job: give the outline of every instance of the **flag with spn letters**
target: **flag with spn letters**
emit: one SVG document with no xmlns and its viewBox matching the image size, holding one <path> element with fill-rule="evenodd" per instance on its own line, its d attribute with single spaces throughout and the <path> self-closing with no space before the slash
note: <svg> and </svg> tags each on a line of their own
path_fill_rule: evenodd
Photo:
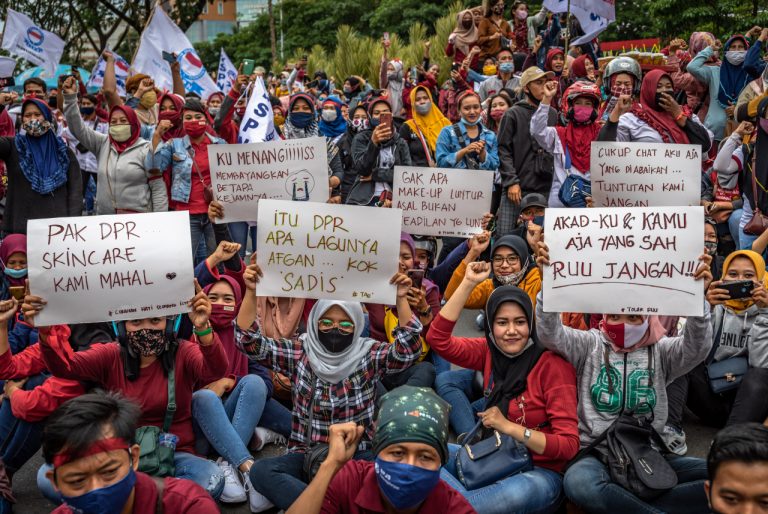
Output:
<svg viewBox="0 0 768 514">
<path fill-rule="evenodd" d="M 253 143 L 271 141 L 279 139 L 280 137 L 274 125 L 274 116 L 270 100 L 262 77 L 257 77 L 241 123 L 238 138 L 238 144 Z"/>
<path fill-rule="evenodd" d="M 50 77 L 54 76 L 64 50 L 65 42 L 55 34 L 39 27 L 26 15 L 8 8 L 1 47 L 13 55 L 24 59 L 37 66 L 41 66 Z"/>
<path fill-rule="evenodd" d="M 237 77 L 238 71 L 222 47 L 220 50 L 220 60 L 217 77 L 217 86 L 224 94 L 228 93 Z"/>
</svg>

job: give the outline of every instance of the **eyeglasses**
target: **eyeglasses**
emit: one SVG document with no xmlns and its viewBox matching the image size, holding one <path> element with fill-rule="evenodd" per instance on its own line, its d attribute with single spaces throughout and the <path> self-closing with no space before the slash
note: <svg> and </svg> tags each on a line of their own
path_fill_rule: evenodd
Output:
<svg viewBox="0 0 768 514">
<path fill-rule="evenodd" d="M 494 257 L 492 261 L 494 265 L 501 265 L 505 262 L 510 265 L 515 264 L 520 262 L 519 256 L 514 255 L 505 257 L 501 256 Z"/>
<path fill-rule="evenodd" d="M 332 320 L 325 318 L 318 320 L 318 329 L 322 332 L 328 332 L 334 328 L 338 328 L 342 333 L 346 333 L 348 334 L 354 332 L 355 326 L 353 322 L 347 321 L 341 321 L 337 323 Z"/>
</svg>

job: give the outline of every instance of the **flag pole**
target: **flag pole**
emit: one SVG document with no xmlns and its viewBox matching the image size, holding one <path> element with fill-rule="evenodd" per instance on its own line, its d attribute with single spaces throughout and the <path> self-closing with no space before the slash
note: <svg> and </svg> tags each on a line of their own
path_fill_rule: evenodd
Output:
<svg viewBox="0 0 768 514">
<path fill-rule="evenodd" d="M 569 44 L 571 37 L 570 30 L 570 26 L 569 21 L 570 23 L 571 9 L 571 0 L 568 0 L 567 6 L 566 29 L 566 36 L 564 44 L 564 58 L 567 62 L 567 58 L 569 50 Z"/>
<path fill-rule="evenodd" d="M 154 4 L 152 9 L 146 21 L 139 38 L 139 43 L 136 48 L 132 57 L 131 62 L 131 70 L 135 71 L 133 68 L 133 63 L 135 62 L 135 58 L 138 53 L 140 49 L 144 31 L 145 31 L 150 23 L 154 16 L 155 12 L 159 5 L 159 0 L 154 3 Z"/>
</svg>

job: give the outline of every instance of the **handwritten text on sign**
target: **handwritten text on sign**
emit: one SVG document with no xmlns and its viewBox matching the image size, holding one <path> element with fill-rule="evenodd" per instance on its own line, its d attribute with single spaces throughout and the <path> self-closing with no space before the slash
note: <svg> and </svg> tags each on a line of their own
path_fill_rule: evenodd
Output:
<svg viewBox="0 0 768 514">
<path fill-rule="evenodd" d="M 31 293 L 42 297 L 48 302 L 35 321 L 41 325 L 82 323 L 134 319 L 171 315 L 189 311 L 186 302 L 194 296 L 194 278 L 188 212 L 181 211 L 146 214 L 134 214 L 30 220 L 28 224 L 28 256 Z"/>
<path fill-rule="evenodd" d="M 418 235 L 469 237 L 482 231 L 482 216 L 490 210 L 493 185 L 493 173 L 483 170 L 468 170 L 410 167 L 396 166 L 393 185 L 393 207 L 403 209 L 403 231 Z"/>
<path fill-rule="evenodd" d="M 327 150 L 325 138 L 316 137 L 303 139 L 234 145 L 208 145 L 212 186 L 215 198 L 223 204 L 225 217 L 221 222 L 252 221 L 256 216 L 258 201 L 265 198 L 319 202 L 325 202 L 329 199 Z"/>
<path fill-rule="evenodd" d="M 264 275 L 257 288 L 257 295 L 359 301 L 394 305 L 396 288 L 388 283 L 398 268 L 400 229 L 402 212 L 398 209 L 373 209 L 367 207 L 270 200 L 261 200 L 258 211 L 258 259 Z"/>
<path fill-rule="evenodd" d="M 692 278 L 698 266 L 698 258 L 704 251 L 704 215 L 702 207 L 657 207 L 642 208 L 547 209 L 545 224 L 546 242 L 549 248 L 551 265 L 544 270 L 544 305 L 547 312 L 568 312 L 671 315 L 676 316 L 701 316 L 703 312 L 703 284 Z"/>
<path fill-rule="evenodd" d="M 591 153 L 591 178 L 594 207 L 695 206 L 700 204 L 701 172 L 701 147 L 697 145 L 688 145 L 647 143 L 593 142 Z"/>
</svg>

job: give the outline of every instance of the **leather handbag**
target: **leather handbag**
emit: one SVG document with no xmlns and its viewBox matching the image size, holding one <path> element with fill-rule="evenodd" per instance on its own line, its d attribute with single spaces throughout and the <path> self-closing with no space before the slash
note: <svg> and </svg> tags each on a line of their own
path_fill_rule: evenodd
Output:
<svg viewBox="0 0 768 514">
<path fill-rule="evenodd" d="M 743 379 L 749 368 L 748 357 L 733 357 L 717 362 L 713 360 L 720 343 L 725 315 L 723 313 L 715 338 L 712 348 L 705 362 L 705 365 L 711 391 L 716 394 L 722 393 L 733 390 L 739 387 Z"/>
<path fill-rule="evenodd" d="M 458 450 L 456 464 L 458 478 L 468 490 L 479 489 L 516 474 L 532 470 L 533 464 L 530 454 L 526 446 L 509 436 L 494 430 L 492 436 L 474 444 L 465 444 Z M 482 422 L 478 422 L 470 433 L 466 435 L 466 440 L 471 442 L 482 428 Z"/>
<path fill-rule="evenodd" d="M 157 477 L 175 476 L 175 452 L 177 437 L 169 432 L 172 424 L 173 418 L 177 408 L 175 397 L 175 373 L 172 367 L 168 373 L 168 401 L 162 430 L 155 426 L 147 426 L 139 427 L 136 432 L 136 440 L 140 447 L 139 465 L 138 470 L 149 475 Z"/>
<path fill-rule="evenodd" d="M 751 159 L 745 159 L 746 166 L 751 176 L 753 196 L 753 216 L 744 228 L 744 232 L 749 235 L 758 236 L 762 235 L 768 228 L 768 217 L 761 212 L 758 206 L 757 185 L 755 166 L 756 153 L 753 149 Z"/>
</svg>

